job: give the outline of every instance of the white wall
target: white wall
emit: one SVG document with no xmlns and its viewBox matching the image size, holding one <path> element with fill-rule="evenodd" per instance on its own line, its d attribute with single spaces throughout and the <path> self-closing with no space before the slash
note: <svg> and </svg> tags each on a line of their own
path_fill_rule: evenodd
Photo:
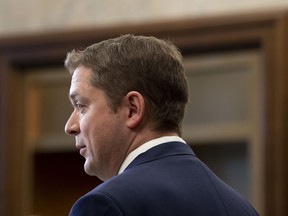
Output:
<svg viewBox="0 0 288 216">
<path fill-rule="evenodd" d="M 80 0 L 0 0 L 0 37 L 9 34 L 28 33 L 42 31 L 55 31 L 69 29 L 93 27 L 108 25 L 114 25 L 118 23 L 128 23 L 151 22 L 166 19 L 178 19 L 190 17 L 201 17 L 222 14 L 233 14 L 237 13 L 258 11 L 270 9 L 284 8 L 288 8 L 288 0 Z"/>
</svg>

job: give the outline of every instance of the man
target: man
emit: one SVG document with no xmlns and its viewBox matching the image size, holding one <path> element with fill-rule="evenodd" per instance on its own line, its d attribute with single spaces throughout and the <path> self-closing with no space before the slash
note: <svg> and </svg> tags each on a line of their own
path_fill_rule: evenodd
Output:
<svg viewBox="0 0 288 216">
<path fill-rule="evenodd" d="M 107 40 L 90 46 L 83 51 L 73 51 L 67 55 L 65 65 L 72 75 L 69 96 L 74 109 L 65 127 L 66 134 L 75 136 L 76 146 L 85 160 L 84 169 L 87 174 L 99 177 L 103 183 L 79 199 L 73 206 L 70 212 L 71 216 L 109 215 L 142 216 L 153 216 L 157 215 L 174 216 L 188 215 L 201 216 L 228 216 L 259 215 L 242 197 L 213 174 L 195 155 L 191 149 L 181 137 L 181 123 L 188 98 L 188 88 L 181 55 L 178 50 L 172 43 L 151 37 L 126 35 L 116 38 Z"/>
</svg>

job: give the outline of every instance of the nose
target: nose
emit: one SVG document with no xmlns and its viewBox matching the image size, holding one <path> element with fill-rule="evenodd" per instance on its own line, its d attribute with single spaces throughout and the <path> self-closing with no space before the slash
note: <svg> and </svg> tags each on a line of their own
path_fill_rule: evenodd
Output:
<svg viewBox="0 0 288 216">
<path fill-rule="evenodd" d="M 76 111 L 74 111 L 69 118 L 66 123 L 65 128 L 65 133 L 68 135 L 75 136 L 80 133 L 80 130 L 78 118 L 77 114 L 74 112 Z"/>
</svg>

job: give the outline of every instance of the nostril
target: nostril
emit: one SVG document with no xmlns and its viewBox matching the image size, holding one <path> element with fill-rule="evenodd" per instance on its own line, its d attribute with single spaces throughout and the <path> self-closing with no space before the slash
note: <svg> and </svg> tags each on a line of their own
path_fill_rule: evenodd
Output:
<svg viewBox="0 0 288 216">
<path fill-rule="evenodd" d="M 66 128 L 65 126 L 65 133 L 68 135 L 74 136 L 78 134 L 78 131 L 72 128 Z"/>
<path fill-rule="evenodd" d="M 74 130 L 70 131 L 68 135 L 70 135 L 74 136 L 78 134 L 78 132 Z"/>
</svg>

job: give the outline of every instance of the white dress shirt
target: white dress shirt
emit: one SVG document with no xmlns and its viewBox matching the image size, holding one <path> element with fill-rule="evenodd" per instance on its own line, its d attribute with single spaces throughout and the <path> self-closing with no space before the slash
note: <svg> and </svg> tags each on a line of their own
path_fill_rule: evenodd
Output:
<svg viewBox="0 0 288 216">
<path fill-rule="evenodd" d="M 157 138 L 149 141 L 143 144 L 131 152 L 126 158 L 123 162 L 119 169 L 118 174 L 122 173 L 137 156 L 158 145 L 168 143 L 166 142 L 171 142 L 175 141 L 185 143 L 186 145 L 186 142 L 181 138 L 177 136 L 162 136 L 164 137 Z"/>
</svg>

